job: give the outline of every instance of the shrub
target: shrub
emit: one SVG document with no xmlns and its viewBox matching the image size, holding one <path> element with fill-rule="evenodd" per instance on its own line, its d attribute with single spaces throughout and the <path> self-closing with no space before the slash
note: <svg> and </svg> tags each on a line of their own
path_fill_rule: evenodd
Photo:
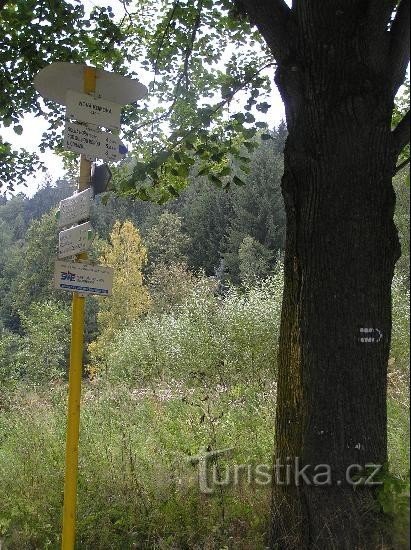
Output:
<svg viewBox="0 0 411 550">
<path fill-rule="evenodd" d="M 20 313 L 24 335 L 20 340 L 21 346 L 15 357 L 21 377 L 29 381 L 39 383 L 57 379 L 65 376 L 69 350 L 70 328 L 70 316 L 68 306 L 57 302 L 47 301 L 39 303 L 33 303 L 26 313 Z"/>
<path fill-rule="evenodd" d="M 108 379 L 127 382 L 132 385 L 154 381 L 159 378 L 178 378 L 186 381 L 207 380 L 210 385 L 245 383 L 256 378 L 262 381 L 273 379 L 275 369 L 282 288 L 282 276 L 278 274 L 242 291 L 232 288 L 224 298 L 215 295 L 211 292 L 205 279 L 203 285 L 198 284 L 182 305 L 165 314 L 160 315 L 150 314 L 144 319 L 119 332 L 108 346 L 105 361 Z"/>
</svg>

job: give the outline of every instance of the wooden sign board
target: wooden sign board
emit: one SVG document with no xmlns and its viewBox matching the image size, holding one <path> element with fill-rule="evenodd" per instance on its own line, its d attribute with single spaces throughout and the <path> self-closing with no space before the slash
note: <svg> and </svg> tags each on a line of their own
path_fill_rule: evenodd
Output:
<svg viewBox="0 0 411 550">
<path fill-rule="evenodd" d="M 54 62 L 44 68 L 34 77 L 34 85 L 37 91 L 45 98 L 56 102 L 65 105 L 67 90 L 74 90 L 82 93 L 84 89 L 84 72 L 86 65 L 67 62 Z M 136 101 L 146 96 L 148 92 L 146 86 L 134 79 L 115 73 L 99 69 L 96 69 L 96 86 L 95 97 L 100 97 L 118 104 L 123 105 Z"/>
</svg>

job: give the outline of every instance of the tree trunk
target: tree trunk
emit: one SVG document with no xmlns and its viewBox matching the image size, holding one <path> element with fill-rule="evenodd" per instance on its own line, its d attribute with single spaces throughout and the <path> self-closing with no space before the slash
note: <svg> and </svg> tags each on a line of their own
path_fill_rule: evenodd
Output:
<svg viewBox="0 0 411 550">
<path fill-rule="evenodd" d="M 312 21 L 306 16 L 306 26 L 301 25 L 295 49 L 287 59 L 279 63 L 276 80 L 285 104 L 289 134 L 286 145 L 283 189 L 287 218 L 284 295 L 280 337 L 275 459 L 278 475 L 274 482 L 271 548 L 292 550 L 317 549 L 375 549 L 390 545 L 385 537 L 375 486 L 353 486 L 345 479 L 349 465 L 387 464 L 386 376 L 391 334 L 391 284 L 395 262 L 399 255 L 399 243 L 393 220 L 395 197 L 391 180 L 395 162 L 391 144 L 392 86 L 379 70 L 372 71 L 363 63 L 360 40 L 349 32 L 355 21 L 339 22 L 334 26 L 328 21 Z M 302 476 L 296 481 L 293 473 L 311 464 L 305 472 L 311 484 Z M 329 471 L 320 465 L 330 465 L 330 476 L 314 477 L 316 473 Z M 356 468 L 350 472 L 350 479 L 356 473 L 367 474 Z M 310 35 L 316 29 L 315 39 Z"/>
</svg>

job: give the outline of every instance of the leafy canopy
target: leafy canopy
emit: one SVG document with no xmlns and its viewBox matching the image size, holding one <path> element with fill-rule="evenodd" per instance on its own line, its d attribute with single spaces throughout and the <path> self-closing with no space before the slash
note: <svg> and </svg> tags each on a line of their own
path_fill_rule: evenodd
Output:
<svg viewBox="0 0 411 550">
<path fill-rule="evenodd" d="M 55 144 L 56 133 L 57 128 L 62 125 L 63 112 L 61 107 L 53 103 L 41 101 L 33 86 L 34 77 L 39 70 L 54 61 L 87 62 L 99 67 L 108 65 L 115 71 L 124 72 L 122 43 L 126 29 L 121 23 L 115 23 L 112 8 L 95 7 L 89 16 L 85 16 L 84 4 L 78 0 L 71 2 L 60 0 L 2 0 L 0 4 L 0 123 L 5 127 L 12 127 L 17 134 L 22 134 L 22 128 L 18 121 L 26 112 L 31 112 L 38 116 L 46 114 L 50 124 L 50 130 L 43 140 L 41 150 L 48 144 Z M 40 166 L 38 156 L 29 154 L 24 150 L 19 152 L 12 149 L 10 143 L 3 141 L 0 136 L 0 187 L 6 185 L 10 189 L 22 182 L 23 178 Z"/>
</svg>

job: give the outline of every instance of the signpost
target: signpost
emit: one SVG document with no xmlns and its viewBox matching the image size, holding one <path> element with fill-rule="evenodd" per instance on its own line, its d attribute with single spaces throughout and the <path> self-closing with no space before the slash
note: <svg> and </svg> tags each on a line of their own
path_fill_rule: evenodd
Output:
<svg viewBox="0 0 411 550">
<path fill-rule="evenodd" d="M 91 159 L 100 158 L 107 161 L 120 160 L 126 149 L 116 135 L 96 130 L 95 126 L 103 126 L 110 129 L 119 129 L 120 106 L 139 100 L 147 94 L 147 88 L 139 82 L 120 75 L 79 64 L 56 62 L 42 69 L 34 79 L 35 88 L 45 98 L 67 106 L 67 118 L 74 118 L 84 124 L 67 123 L 64 139 L 65 148 L 81 154 L 78 193 L 60 203 L 59 226 L 63 227 L 88 220 L 94 191 L 90 188 Z M 75 537 L 80 407 L 84 330 L 85 295 L 92 294 L 109 296 L 112 290 L 113 270 L 109 267 L 93 265 L 87 261 L 87 251 L 90 226 L 88 222 L 59 232 L 59 257 L 65 257 L 76 253 L 75 262 L 56 260 L 55 267 L 54 284 L 56 288 L 72 292 L 72 314 L 66 450 L 62 542 L 62 550 L 74 550 Z M 109 179 L 109 174 L 104 173 L 104 180 Z M 94 128 L 90 128 L 87 124 L 92 124 Z"/>
<path fill-rule="evenodd" d="M 80 225 L 78 225 L 60 232 L 59 235 L 58 258 L 63 258 L 86 252 L 89 248 L 92 241 L 93 233 L 90 221 Z"/>
<path fill-rule="evenodd" d="M 66 122 L 64 137 L 63 147 L 68 150 L 76 153 L 84 155 L 89 159 L 93 160 L 96 158 L 114 162 L 122 159 L 125 155 L 120 152 L 120 148 L 125 149 L 124 145 L 116 135 L 106 132 L 91 129 L 82 124 Z"/>
</svg>

